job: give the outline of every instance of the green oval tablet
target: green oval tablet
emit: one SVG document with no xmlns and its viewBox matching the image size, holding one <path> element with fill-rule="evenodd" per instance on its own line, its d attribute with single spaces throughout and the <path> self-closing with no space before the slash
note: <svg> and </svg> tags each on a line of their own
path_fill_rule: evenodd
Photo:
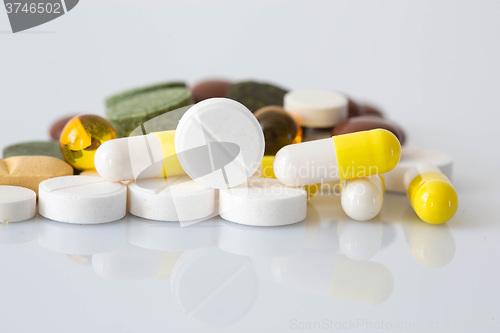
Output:
<svg viewBox="0 0 500 333">
<path fill-rule="evenodd" d="M 112 124 L 116 131 L 117 137 L 124 137 L 129 136 L 132 131 L 147 121 L 167 112 L 192 104 L 194 104 L 190 90 L 182 83 L 165 83 L 128 91 L 109 97 L 106 101 L 106 117 Z M 164 124 L 167 128 L 170 124 Z"/>
<path fill-rule="evenodd" d="M 6 158 L 14 156 L 50 156 L 65 160 L 61 152 L 58 141 L 34 141 L 32 142 L 25 142 L 9 146 L 3 149 L 3 158 Z"/>
<path fill-rule="evenodd" d="M 252 81 L 245 81 L 231 85 L 226 93 L 226 97 L 237 101 L 246 106 L 250 111 L 254 112 L 265 106 L 282 106 L 284 97 L 287 92 L 285 89 L 271 84 Z"/>
</svg>

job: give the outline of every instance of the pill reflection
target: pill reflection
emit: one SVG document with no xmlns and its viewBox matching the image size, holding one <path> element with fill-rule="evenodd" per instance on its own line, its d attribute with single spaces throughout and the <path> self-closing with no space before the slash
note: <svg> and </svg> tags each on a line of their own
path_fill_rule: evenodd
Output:
<svg viewBox="0 0 500 333">
<path fill-rule="evenodd" d="M 305 221 L 285 226 L 269 227 L 260 227 L 241 225 L 225 221 L 221 225 L 219 241 L 219 247 L 225 251 L 231 253 L 253 257 L 272 257 L 290 255 L 300 252 L 304 245 L 305 235 Z"/>
<path fill-rule="evenodd" d="M 26 243 L 30 241 L 35 238 L 36 232 L 36 217 L 28 221 L 18 222 L 4 223 L 0 224 L 0 245 L 10 245 Z"/>
<path fill-rule="evenodd" d="M 339 245 L 341 250 L 349 259 L 361 261 L 365 261 L 371 259 L 381 249 L 383 232 L 383 226 L 381 222 L 377 221 L 373 221 L 363 222 L 351 220 L 346 220 L 339 222 Z"/>
<path fill-rule="evenodd" d="M 455 255 L 456 249 L 456 245 L 455 240 L 447 224 L 434 225 L 422 223 L 416 214 L 412 210 L 408 210 L 405 221 L 402 224 L 405 235 L 412 254 L 415 259 L 421 266 L 432 269 L 436 269 L 444 267 L 452 261 Z"/>
<path fill-rule="evenodd" d="M 172 253 L 146 249 L 128 244 L 126 244 L 119 249 L 112 252 L 97 254 L 92 257 L 92 265 L 96 274 L 101 278 L 107 280 L 139 280 L 159 278 L 165 278 L 169 277 L 172 269 L 180 253 Z"/>
<path fill-rule="evenodd" d="M 41 247 L 54 252 L 73 255 L 89 255 L 108 252 L 121 247 L 125 242 L 125 232 L 126 230 L 124 221 L 118 221 L 110 223 L 87 225 L 72 224 L 57 222 L 39 216 L 38 242 Z"/>
<path fill-rule="evenodd" d="M 211 247 L 216 244 L 220 227 L 221 218 L 217 216 L 210 219 L 193 224 L 185 226 L 178 222 L 166 222 L 152 221 L 129 215 L 126 219 L 128 227 L 128 241 L 133 245 L 147 249 L 163 251 L 185 251 L 205 247 Z"/>
<path fill-rule="evenodd" d="M 271 259 L 271 273 L 274 280 L 278 283 L 291 288 L 352 302 L 370 305 L 379 305 L 388 299 L 392 293 L 394 285 L 394 280 L 391 272 L 383 264 L 365 261 L 361 262 L 352 260 L 343 255 L 333 255 L 311 250 L 305 250 L 301 255 Z"/>
<path fill-rule="evenodd" d="M 171 283 L 172 292 L 176 306 L 186 315 L 213 326 L 220 327 L 234 323 L 242 319 L 251 309 L 254 305 L 259 291 L 259 286 L 257 274 L 254 263 L 248 257 L 231 254 L 215 248 L 202 249 L 186 252 L 181 255 L 172 272 Z"/>
</svg>

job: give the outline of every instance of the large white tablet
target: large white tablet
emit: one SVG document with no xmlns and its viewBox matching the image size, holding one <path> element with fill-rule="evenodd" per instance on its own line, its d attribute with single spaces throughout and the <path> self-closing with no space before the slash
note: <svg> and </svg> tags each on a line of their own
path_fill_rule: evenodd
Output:
<svg viewBox="0 0 500 333">
<path fill-rule="evenodd" d="M 66 176 L 46 180 L 39 184 L 39 213 L 43 216 L 49 219 L 61 222 L 81 224 L 93 224 L 111 222 L 122 218 L 126 215 L 127 187 L 120 183 L 109 182 L 100 177 L 92 176 Z"/>
<path fill-rule="evenodd" d="M 254 115 L 243 105 L 233 100 L 224 98 L 213 98 L 199 102 L 188 110 L 181 119 L 175 132 L 175 149 L 182 168 L 195 181 L 206 186 L 219 189 L 237 186 L 243 183 L 256 172 L 261 163 L 265 148 L 264 137 L 261 127 Z"/>
</svg>

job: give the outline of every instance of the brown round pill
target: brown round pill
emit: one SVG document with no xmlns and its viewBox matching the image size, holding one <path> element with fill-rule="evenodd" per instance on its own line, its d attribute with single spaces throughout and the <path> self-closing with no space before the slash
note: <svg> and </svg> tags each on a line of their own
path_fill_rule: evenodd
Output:
<svg viewBox="0 0 500 333">
<path fill-rule="evenodd" d="M 405 141 L 405 134 L 402 128 L 397 124 L 389 120 L 385 119 L 375 116 L 369 115 L 371 116 L 366 115 L 349 119 L 338 125 L 332 130 L 332 135 L 339 135 L 380 128 L 385 129 L 393 133 L 399 140 L 402 146 Z"/>
<path fill-rule="evenodd" d="M 224 80 L 206 80 L 198 83 L 192 87 L 191 92 L 195 103 L 206 99 L 218 97 L 225 97 L 227 91 L 229 87 L 232 83 Z"/>
<path fill-rule="evenodd" d="M 77 115 L 69 115 L 71 116 L 66 116 L 57 120 L 58 121 L 54 122 L 50 128 L 50 131 L 49 131 L 51 139 L 59 141 L 59 139 L 63 129 L 68 121 Z"/>
<path fill-rule="evenodd" d="M 348 118 L 356 117 L 361 115 L 361 111 L 357 103 L 350 98 L 348 98 Z"/>
<path fill-rule="evenodd" d="M 359 115 L 367 115 L 374 116 L 378 117 L 383 118 L 384 116 L 383 112 L 379 109 L 373 106 L 374 105 L 364 104 L 359 104 L 358 107 L 359 111 Z"/>
</svg>

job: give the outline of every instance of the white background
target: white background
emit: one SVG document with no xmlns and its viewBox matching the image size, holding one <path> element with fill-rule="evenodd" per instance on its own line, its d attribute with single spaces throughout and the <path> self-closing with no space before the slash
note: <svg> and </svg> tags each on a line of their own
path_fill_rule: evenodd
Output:
<svg viewBox="0 0 500 333">
<path fill-rule="evenodd" d="M 72 11 L 56 20 L 22 33 L 12 34 L 5 9 L 0 10 L 0 148 L 22 141 L 48 139 L 48 127 L 57 117 L 76 112 L 104 114 L 104 97 L 124 89 L 169 80 L 185 80 L 191 84 L 206 77 L 222 77 L 237 81 L 250 78 L 277 83 L 288 88 L 322 88 L 342 90 L 356 98 L 375 103 L 407 130 L 410 145 L 445 151 L 455 157 L 454 182 L 460 197 L 459 213 L 448 225 L 457 247 L 452 262 L 439 270 L 429 270 L 418 265 L 409 253 L 405 234 L 397 223 L 394 242 L 371 259 L 389 266 L 395 281 L 392 296 L 379 306 L 365 306 L 286 288 L 273 282 L 269 275 L 270 260 L 252 259 L 261 280 L 257 301 L 245 318 L 226 328 L 228 332 L 270 332 L 301 331 L 290 326 L 290 320 L 309 321 L 328 319 L 368 318 L 377 321 L 421 321 L 465 319 L 484 320 L 496 324 L 482 331 L 500 331 L 499 271 L 500 241 L 498 205 L 500 197 L 498 132 L 500 77 L 500 0 L 466 1 L 226 1 L 82 0 Z M 174 305 L 168 284 L 160 281 L 103 282 L 90 270 L 74 265 L 58 254 L 41 249 L 35 240 L 24 245 L 0 246 L 0 332 L 140 332 L 195 331 L 215 329 L 190 317 L 183 317 Z M 477 331 L 466 325 L 450 331 Z M 406 200 L 390 196 L 386 200 Z"/>
</svg>

